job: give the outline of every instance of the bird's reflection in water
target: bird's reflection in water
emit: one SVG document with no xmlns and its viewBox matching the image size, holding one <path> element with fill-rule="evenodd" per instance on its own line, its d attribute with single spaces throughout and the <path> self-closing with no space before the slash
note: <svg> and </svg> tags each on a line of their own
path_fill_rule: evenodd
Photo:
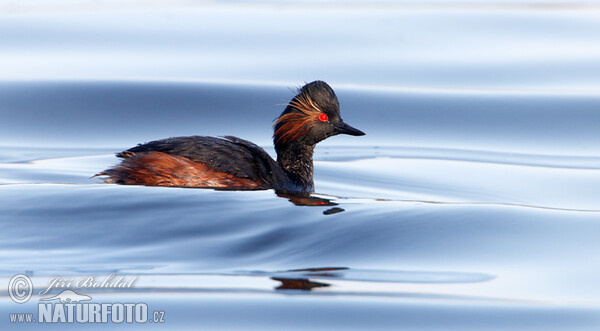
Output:
<svg viewBox="0 0 600 331">
<path fill-rule="evenodd" d="M 281 282 L 281 285 L 275 288 L 277 290 L 291 290 L 289 289 L 298 290 L 302 290 L 309 291 L 316 287 L 325 287 L 330 286 L 330 284 L 311 281 L 308 279 L 291 279 L 272 277 L 271 279 Z"/>
<path fill-rule="evenodd" d="M 339 277 L 339 274 L 334 271 L 347 270 L 349 269 L 345 267 L 328 267 L 326 268 L 317 268 L 299 269 L 289 270 L 283 273 L 286 275 L 271 277 L 271 279 L 282 283 L 274 289 L 279 290 L 290 290 L 288 289 L 309 291 L 314 288 L 331 286 L 330 284 L 312 281 L 307 277 L 313 276 L 318 277 Z"/>
<path fill-rule="evenodd" d="M 331 201 L 330 199 L 312 196 L 310 193 L 305 193 L 297 192 L 299 193 L 280 192 L 276 192 L 277 196 L 287 199 L 295 205 L 300 206 L 318 206 L 322 207 L 333 206 L 337 206 L 338 204 Z M 338 207 L 328 209 L 323 212 L 324 215 L 329 215 L 345 211 L 345 209 Z"/>
</svg>

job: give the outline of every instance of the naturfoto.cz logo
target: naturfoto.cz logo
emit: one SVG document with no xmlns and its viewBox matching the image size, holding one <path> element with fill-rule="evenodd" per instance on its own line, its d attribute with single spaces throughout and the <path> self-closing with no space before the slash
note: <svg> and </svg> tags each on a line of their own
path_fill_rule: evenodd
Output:
<svg viewBox="0 0 600 331">
<path fill-rule="evenodd" d="M 9 317 L 11 323 L 127 323 L 164 323 L 165 311 L 153 311 L 150 317 L 147 303 L 101 303 L 89 302 L 93 298 L 70 289 L 66 289 L 57 294 L 39 299 L 37 307 L 37 318 L 31 313 L 11 313 Z M 132 286 L 137 276 L 128 281 L 123 277 L 117 278 L 112 274 L 100 281 L 96 281 L 96 277 L 89 277 L 79 280 L 57 277 L 49 280 L 47 288 L 38 294 L 45 295 L 52 289 L 71 288 L 127 288 Z M 22 304 L 30 300 L 33 292 L 33 283 L 28 276 L 21 274 L 12 277 L 8 285 L 8 291 L 11 298 L 14 302 Z"/>
</svg>

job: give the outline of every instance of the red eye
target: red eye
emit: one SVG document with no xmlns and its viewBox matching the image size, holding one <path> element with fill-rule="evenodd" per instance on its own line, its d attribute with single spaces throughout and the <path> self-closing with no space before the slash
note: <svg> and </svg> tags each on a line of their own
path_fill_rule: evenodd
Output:
<svg viewBox="0 0 600 331">
<path fill-rule="evenodd" d="M 319 120 L 323 122 L 327 122 L 328 120 L 328 116 L 325 114 L 320 114 L 319 116 Z"/>
</svg>

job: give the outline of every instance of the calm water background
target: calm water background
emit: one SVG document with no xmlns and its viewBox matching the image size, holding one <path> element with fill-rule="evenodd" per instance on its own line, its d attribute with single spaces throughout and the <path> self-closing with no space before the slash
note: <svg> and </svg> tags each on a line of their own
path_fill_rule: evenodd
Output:
<svg viewBox="0 0 600 331">
<path fill-rule="evenodd" d="M 337 329 L 365 328 L 452 329 L 596 329 L 600 323 L 600 204 L 597 199 L 600 177 L 600 6 L 596 2 L 564 3 L 548 1 L 477 1 L 469 3 L 396 1 L 343 3 L 226 1 L 174 2 L 0 1 L 0 284 L 6 284 L 15 273 L 30 275 L 37 289 L 46 287 L 49 278 L 118 275 L 139 276 L 133 290 L 79 290 L 99 302 L 146 302 L 152 310 L 165 310 L 167 323 L 153 328 Z M 272 122 L 300 84 L 317 79 L 329 81 L 337 92 L 345 121 L 368 133 L 363 137 L 334 137 L 316 147 L 315 178 L 317 196 L 330 199 L 338 206 L 297 206 L 269 191 L 243 192 L 107 185 L 88 177 L 118 162 L 113 153 L 149 140 L 182 135 L 236 135 L 262 144 L 271 154 Z M 0 294 L 0 326 L 10 328 L 8 313 L 36 312 L 39 295 L 22 306 L 12 302 L 5 289 Z M 309 290 L 276 290 L 283 282 L 274 279 L 303 279 L 330 285 Z M 65 325 L 32 324 L 27 328 L 62 329 Z M 311 268 L 341 268 L 328 271 L 290 271 Z"/>
</svg>

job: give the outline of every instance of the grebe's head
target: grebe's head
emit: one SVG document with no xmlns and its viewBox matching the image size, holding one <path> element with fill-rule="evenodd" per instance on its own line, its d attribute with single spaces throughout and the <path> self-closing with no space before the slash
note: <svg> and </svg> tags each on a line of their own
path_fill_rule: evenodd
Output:
<svg viewBox="0 0 600 331">
<path fill-rule="evenodd" d="M 346 124 L 341 118 L 338 99 L 331 87 L 326 83 L 322 81 L 314 81 L 303 86 L 295 97 L 290 102 L 284 111 L 275 122 L 273 138 L 276 148 L 294 143 L 298 143 L 308 145 L 313 145 L 329 137 L 339 134 L 347 134 L 357 136 L 365 135 L 365 133 Z"/>
</svg>

